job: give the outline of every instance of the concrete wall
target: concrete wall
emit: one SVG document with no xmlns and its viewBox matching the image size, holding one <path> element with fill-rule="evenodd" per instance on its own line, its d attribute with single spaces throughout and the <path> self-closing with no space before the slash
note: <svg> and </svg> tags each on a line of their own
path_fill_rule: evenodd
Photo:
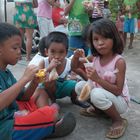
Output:
<svg viewBox="0 0 140 140">
<path fill-rule="evenodd" d="M 6 0 L 6 6 L 5 4 L 5 0 L 0 0 L 0 22 L 5 22 L 5 20 L 10 23 L 13 23 L 14 7 L 14 2 L 7 2 Z M 6 7 L 6 14 L 5 11 L 5 5 Z M 7 17 L 7 18 L 6 20 L 5 17 L 6 15 Z"/>
<path fill-rule="evenodd" d="M 7 22 L 12 23 L 13 23 L 13 16 L 15 11 L 14 8 L 14 2 L 8 2 L 7 5 Z"/>
<path fill-rule="evenodd" d="M 4 22 L 4 0 L 0 0 L 0 22 Z"/>
</svg>

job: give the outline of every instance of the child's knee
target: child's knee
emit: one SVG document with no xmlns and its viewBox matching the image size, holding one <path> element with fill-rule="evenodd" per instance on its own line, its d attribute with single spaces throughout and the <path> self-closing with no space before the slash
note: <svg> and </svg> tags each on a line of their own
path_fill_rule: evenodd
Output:
<svg viewBox="0 0 140 140">
<path fill-rule="evenodd" d="M 80 96 L 80 94 L 82 90 L 82 89 L 86 83 L 86 81 L 81 81 L 77 83 L 76 82 L 75 91 L 78 96 L 79 94 Z"/>
<path fill-rule="evenodd" d="M 90 98 L 92 103 L 94 103 L 99 102 L 101 97 L 100 90 L 99 88 L 95 88 L 91 91 Z"/>
<path fill-rule="evenodd" d="M 56 103 L 54 103 L 51 105 L 52 111 L 53 109 L 54 121 L 56 121 L 58 120 L 58 118 L 60 108 Z"/>
<path fill-rule="evenodd" d="M 94 105 L 95 106 L 100 109 L 103 110 L 107 109 L 110 105 L 111 104 L 109 100 L 108 100 L 104 94 L 104 90 L 100 88 L 94 88 L 91 92 L 90 97 L 91 101 Z"/>
</svg>

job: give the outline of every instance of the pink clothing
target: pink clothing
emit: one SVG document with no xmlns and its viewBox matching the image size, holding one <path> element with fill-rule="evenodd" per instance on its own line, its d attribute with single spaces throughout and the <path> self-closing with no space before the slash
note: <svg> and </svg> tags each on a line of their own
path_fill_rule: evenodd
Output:
<svg viewBox="0 0 140 140">
<path fill-rule="evenodd" d="M 37 15 L 38 17 L 42 17 L 50 19 L 52 19 L 52 6 L 46 1 L 48 0 L 38 0 L 38 8 Z"/>
<path fill-rule="evenodd" d="M 98 57 L 94 58 L 94 62 L 93 60 L 94 66 L 99 76 L 105 80 L 113 84 L 115 84 L 116 80 L 116 73 L 118 72 L 118 68 L 117 70 L 115 66 L 116 64 L 116 63 L 119 59 L 123 59 L 124 58 L 120 55 L 116 55 L 113 59 L 112 61 L 111 61 L 107 64 L 103 66 L 100 64 L 100 57 Z M 123 90 L 121 96 L 124 97 L 127 102 L 129 102 L 130 98 L 128 87 L 126 83 L 126 78 L 125 80 Z M 99 87 L 102 88 L 99 84 L 95 83 L 94 84 L 95 87 Z"/>
<path fill-rule="evenodd" d="M 118 30 L 119 31 L 123 31 L 124 22 L 122 18 L 123 17 L 118 16 L 116 22 L 116 26 Z"/>
</svg>

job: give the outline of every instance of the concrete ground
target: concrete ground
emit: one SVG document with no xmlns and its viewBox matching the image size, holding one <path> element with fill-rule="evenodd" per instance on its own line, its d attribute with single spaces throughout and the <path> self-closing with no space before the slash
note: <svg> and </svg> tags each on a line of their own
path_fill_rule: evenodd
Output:
<svg viewBox="0 0 140 140">
<path fill-rule="evenodd" d="M 111 121 L 107 119 L 101 118 L 92 118 L 84 117 L 79 114 L 79 107 L 72 104 L 69 98 L 65 98 L 58 101 L 58 103 L 61 107 L 61 110 L 62 114 L 68 111 L 71 111 L 75 115 L 77 122 L 77 124 L 75 130 L 69 135 L 65 137 L 61 138 L 57 138 L 56 140 L 104 140 L 108 140 L 105 136 L 106 133 L 108 129 L 111 124 Z M 125 48 L 124 54 L 123 54 L 126 60 L 127 64 L 127 72 L 126 74 L 128 82 L 130 93 L 132 95 L 140 99 L 140 93 L 139 95 L 140 87 L 140 71 L 139 73 L 140 67 L 140 43 L 139 36 L 137 36 L 133 44 L 134 48 L 129 50 Z M 123 115 L 128 121 L 128 127 L 124 135 L 118 140 L 140 140 L 140 104 L 131 101 L 131 106 L 128 112 Z M 16 66 L 9 66 L 9 67 L 12 71 L 18 80 L 21 77 L 27 64 L 25 60 L 20 60 Z"/>
</svg>

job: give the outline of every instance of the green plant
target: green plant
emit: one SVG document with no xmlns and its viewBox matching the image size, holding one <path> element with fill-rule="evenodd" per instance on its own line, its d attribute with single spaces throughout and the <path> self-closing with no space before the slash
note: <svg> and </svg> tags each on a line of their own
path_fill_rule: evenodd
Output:
<svg viewBox="0 0 140 140">
<path fill-rule="evenodd" d="M 115 21 L 117 15 L 119 10 L 122 8 L 124 0 L 109 0 L 109 7 L 111 11 L 112 15 L 112 20 Z"/>
</svg>

